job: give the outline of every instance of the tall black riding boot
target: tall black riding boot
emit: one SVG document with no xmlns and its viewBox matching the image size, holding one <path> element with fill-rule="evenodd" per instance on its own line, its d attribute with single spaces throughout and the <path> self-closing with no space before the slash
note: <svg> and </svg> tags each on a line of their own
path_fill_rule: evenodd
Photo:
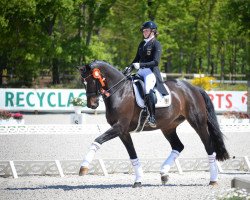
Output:
<svg viewBox="0 0 250 200">
<path fill-rule="evenodd" d="M 149 117 L 148 122 L 151 127 L 154 128 L 156 127 L 155 112 L 155 103 L 153 91 L 150 91 L 150 94 L 146 94 L 145 97 L 145 103 L 148 109 L 150 117 L 149 115 Z"/>
</svg>

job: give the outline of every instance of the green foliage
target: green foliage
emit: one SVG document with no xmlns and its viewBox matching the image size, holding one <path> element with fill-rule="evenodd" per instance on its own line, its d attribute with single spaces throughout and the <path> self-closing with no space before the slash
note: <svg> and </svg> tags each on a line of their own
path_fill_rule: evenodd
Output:
<svg viewBox="0 0 250 200">
<path fill-rule="evenodd" d="M 9 111 L 1 110 L 0 111 L 0 119 L 5 119 L 3 120 L 9 119 L 13 116 L 12 115 Z"/>
<path fill-rule="evenodd" d="M 221 74 L 225 73 L 238 74 L 247 74 L 247 78 L 250 78 L 250 23 L 250 3 L 246 0 L 188 0 L 180 1 L 172 0 L 144 1 L 120 0 L 59 0 L 1 0 L 0 5 L 0 76 L 3 69 L 7 69 L 8 75 L 8 87 L 11 83 L 16 86 L 32 86 L 33 82 L 37 80 L 43 70 L 49 70 L 52 77 L 52 84 L 68 84 L 73 78 L 65 80 L 65 76 L 72 77 L 77 75 L 74 67 L 95 59 L 105 60 L 121 69 L 130 64 L 134 57 L 139 43 L 142 39 L 142 35 L 139 30 L 142 23 L 150 19 L 154 19 L 158 26 L 159 34 L 158 38 L 162 45 L 163 51 L 160 66 L 162 71 L 185 73 Z M 0 78 L 0 86 L 2 83 Z"/>
<path fill-rule="evenodd" d="M 81 99 L 83 98 L 77 97 L 76 98 L 72 98 L 70 102 L 73 106 L 78 106 L 85 107 L 87 104 L 86 100 Z"/>
<path fill-rule="evenodd" d="M 219 83 L 217 88 L 216 89 L 216 90 L 225 91 L 246 91 L 248 90 L 247 85 L 248 84 L 227 84 Z"/>
</svg>

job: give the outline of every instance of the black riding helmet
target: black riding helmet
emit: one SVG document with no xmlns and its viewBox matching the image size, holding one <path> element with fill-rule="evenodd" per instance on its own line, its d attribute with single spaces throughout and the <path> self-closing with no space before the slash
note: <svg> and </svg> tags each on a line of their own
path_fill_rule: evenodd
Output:
<svg viewBox="0 0 250 200">
<path fill-rule="evenodd" d="M 141 30 L 149 28 L 156 33 L 157 31 L 157 25 L 152 21 L 148 21 L 144 23 L 142 24 L 144 25 L 142 25 L 140 30 L 143 31 Z"/>
</svg>

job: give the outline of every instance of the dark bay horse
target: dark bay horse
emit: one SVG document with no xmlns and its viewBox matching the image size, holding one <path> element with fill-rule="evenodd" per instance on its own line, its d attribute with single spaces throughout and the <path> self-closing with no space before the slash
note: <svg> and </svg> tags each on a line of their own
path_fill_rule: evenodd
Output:
<svg viewBox="0 0 250 200">
<path fill-rule="evenodd" d="M 87 106 L 93 109 L 97 108 L 99 104 L 99 97 L 102 96 L 106 107 L 106 117 L 107 121 L 112 127 L 94 140 L 80 167 L 79 175 L 85 175 L 88 171 L 89 165 L 93 159 L 96 152 L 102 144 L 116 137 L 120 138 L 126 148 L 135 171 L 135 180 L 133 187 L 140 187 L 143 175 L 142 168 L 134 147 L 130 134 L 130 132 L 136 129 L 141 109 L 136 102 L 133 90 L 132 82 L 121 72 L 109 64 L 103 61 L 93 61 L 93 62 L 80 68 L 81 75 L 86 85 Z M 146 125 L 143 130 L 148 131 L 160 128 L 165 137 L 170 143 L 172 150 L 170 154 L 163 164 L 160 170 L 162 183 L 166 183 L 168 179 L 168 172 L 171 166 L 184 148 L 184 146 L 180 140 L 176 132 L 176 127 L 186 119 L 197 133 L 204 145 L 208 155 L 210 174 L 210 185 L 217 185 L 218 169 L 215 160 L 223 161 L 229 158 L 229 155 L 224 144 L 223 135 L 219 127 L 212 102 L 206 92 L 200 88 L 194 86 L 184 81 L 174 80 L 165 82 L 171 91 L 172 103 L 169 107 L 156 109 L 156 116 L 157 128 L 152 128 Z"/>
</svg>

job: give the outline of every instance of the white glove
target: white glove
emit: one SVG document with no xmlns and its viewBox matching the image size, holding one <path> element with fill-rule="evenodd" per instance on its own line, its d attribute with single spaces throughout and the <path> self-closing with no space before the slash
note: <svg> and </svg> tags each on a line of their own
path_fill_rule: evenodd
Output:
<svg viewBox="0 0 250 200">
<path fill-rule="evenodd" d="M 133 63 L 134 68 L 138 70 L 140 67 L 140 63 Z"/>
</svg>

